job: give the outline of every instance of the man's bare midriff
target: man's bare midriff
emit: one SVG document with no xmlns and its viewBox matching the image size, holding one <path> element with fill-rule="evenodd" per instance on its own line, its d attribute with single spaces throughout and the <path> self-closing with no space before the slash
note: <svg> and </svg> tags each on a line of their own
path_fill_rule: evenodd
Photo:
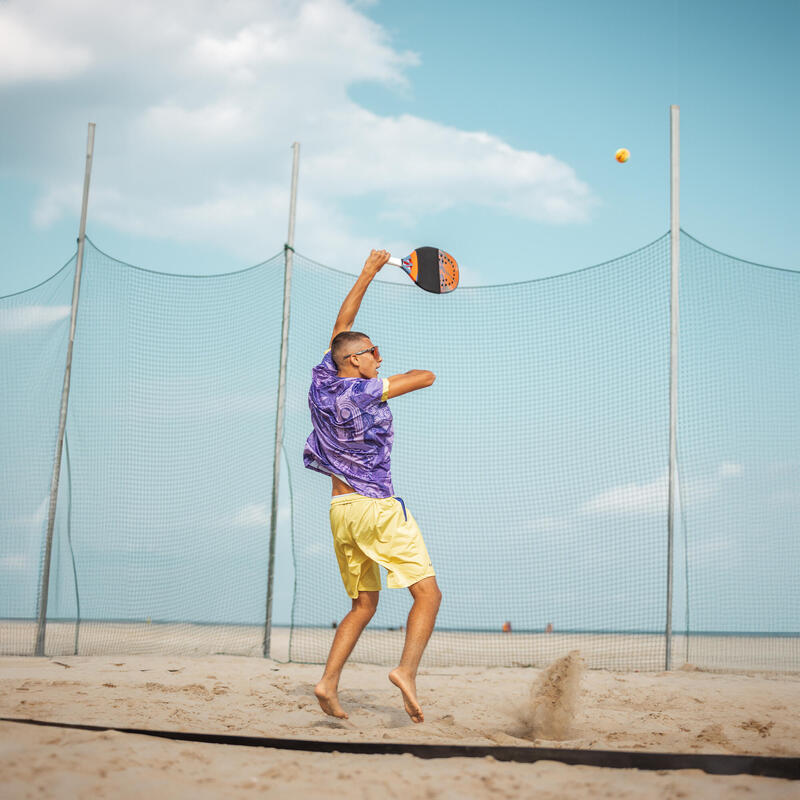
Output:
<svg viewBox="0 0 800 800">
<path fill-rule="evenodd" d="M 343 494 L 353 493 L 356 491 L 352 487 L 337 477 L 335 476 L 331 476 L 332 482 L 332 496 L 342 495 Z"/>
</svg>

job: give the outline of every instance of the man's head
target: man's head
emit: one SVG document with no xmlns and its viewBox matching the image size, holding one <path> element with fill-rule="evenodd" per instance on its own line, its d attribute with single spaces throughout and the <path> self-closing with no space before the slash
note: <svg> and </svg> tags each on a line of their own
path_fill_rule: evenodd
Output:
<svg viewBox="0 0 800 800">
<path fill-rule="evenodd" d="M 366 334 L 353 331 L 340 332 L 332 341 L 331 348 L 331 354 L 339 376 L 344 377 L 352 377 L 375 378 L 382 360 L 377 348 Z"/>
</svg>

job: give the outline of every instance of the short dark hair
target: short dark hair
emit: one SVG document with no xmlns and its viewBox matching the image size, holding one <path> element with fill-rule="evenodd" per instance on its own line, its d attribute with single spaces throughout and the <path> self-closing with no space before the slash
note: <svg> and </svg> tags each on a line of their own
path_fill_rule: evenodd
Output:
<svg viewBox="0 0 800 800">
<path fill-rule="evenodd" d="M 331 355 L 337 369 L 341 369 L 345 358 L 354 351 L 359 349 L 358 345 L 362 343 L 364 340 L 369 341 L 369 337 L 363 333 L 355 331 L 343 331 L 336 335 L 331 342 Z"/>
</svg>

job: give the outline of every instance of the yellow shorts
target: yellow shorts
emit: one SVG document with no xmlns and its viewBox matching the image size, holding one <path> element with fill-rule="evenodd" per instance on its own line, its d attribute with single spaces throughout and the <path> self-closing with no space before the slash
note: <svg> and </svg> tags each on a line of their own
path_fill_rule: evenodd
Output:
<svg viewBox="0 0 800 800">
<path fill-rule="evenodd" d="M 353 493 L 331 497 L 330 519 L 336 555 L 345 589 L 351 598 L 357 598 L 360 591 L 380 591 L 381 585 L 379 565 L 388 570 L 388 588 L 404 588 L 435 574 L 418 525 L 402 501 L 394 497 L 376 499 Z"/>
</svg>

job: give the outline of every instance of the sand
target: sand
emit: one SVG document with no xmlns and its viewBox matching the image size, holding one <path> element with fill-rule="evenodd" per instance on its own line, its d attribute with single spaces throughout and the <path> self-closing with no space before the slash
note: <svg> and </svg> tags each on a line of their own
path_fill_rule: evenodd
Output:
<svg viewBox="0 0 800 800">
<path fill-rule="evenodd" d="M 581 654 L 572 652 L 546 668 L 427 667 L 419 672 L 418 687 L 427 722 L 419 726 L 410 722 L 385 667 L 352 663 L 346 668 L 339 695 L 351 718 L 343 722 L 322 715 L 311 692 L 322 668 L 240 656 L 77 656 L 0 658 L 0 715 L 92 724 L 331 740 L 485 744 L 699 753 L 723 753 L 800 756 L 800 675 L 773 673 L 714 674 L 688 668 L 666 672 L 620 672 L 584 669 Z M 208 797 L 403 797 L 569 798 L 621 797 L 650 798 L 713 797 L 800 798 L 800 782 L 750 776 L 711 776 L 696 770 L 654 772 L 567 766 L 553 762 L 514 764 L 485 759 L 424 760 L 411 757 L 307 753 L 170 741 L 113 732 L 98 733 L 0 723 L 0 778 L 4 798 L 43 797 L 157 798 Z"/>
</svg>

